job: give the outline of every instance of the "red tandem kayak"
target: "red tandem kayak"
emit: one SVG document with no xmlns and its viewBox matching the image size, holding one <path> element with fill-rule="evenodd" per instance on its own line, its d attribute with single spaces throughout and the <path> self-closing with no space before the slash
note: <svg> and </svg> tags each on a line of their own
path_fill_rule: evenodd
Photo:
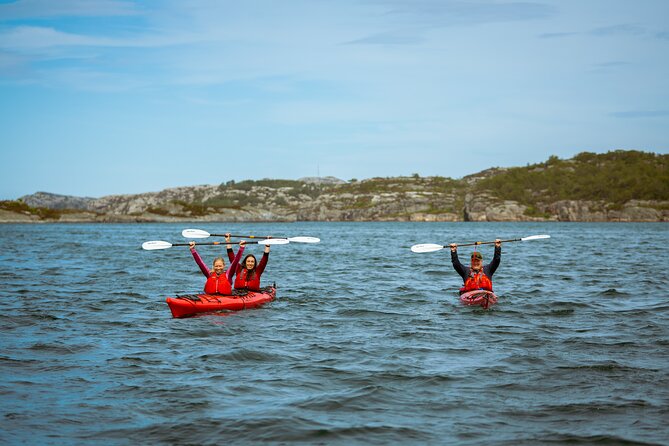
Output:
<svg viewBox="0 0 669 446">
<path fill-rule="evenodd" d="M 484 290 L 473 290 L 460 295 L 460 299 L 463 304 L 471 306 L 480 306 L 486 309 L 493 305 L 497 303 L 498 299 L 496 295 L 493 292 Z"/>
<path fill-rule="evenodd" d="M 191 316 L 200 313 L 212 312 L 225 310 L 230 311 L 236 311 L 258 307 L 275 299 L 276 293 L 276 288 L 272 286 L 261 289 L 262 290 L 256 292 L 250 291 L 246 294 L 234 295 L 211 295 L 203 294 L 183 295 L 175 297 L 168 297 L 166 301 L 171 311 L 174 318 L 179 318 Z"/>
</svg>

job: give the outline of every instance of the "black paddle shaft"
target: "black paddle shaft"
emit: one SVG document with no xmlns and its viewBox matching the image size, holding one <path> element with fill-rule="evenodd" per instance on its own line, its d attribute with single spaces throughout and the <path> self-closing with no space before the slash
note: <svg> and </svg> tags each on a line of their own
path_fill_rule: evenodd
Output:
<svg viewBox="0 0 669 446">
<path fill-rule="evenodd" d="M 486 244 L 493 244 L 496 242 L 494 241 L 489 241 L 485 242 L 477 242 L 464 244 L 460 244 L 456 245 L 459 247 L 464 246 L 476 246 Z M 511 239 L 507 240 L 502 240 L 499 242 L 511 242 L 520 241 L 523 239 Z"/>
</svg>

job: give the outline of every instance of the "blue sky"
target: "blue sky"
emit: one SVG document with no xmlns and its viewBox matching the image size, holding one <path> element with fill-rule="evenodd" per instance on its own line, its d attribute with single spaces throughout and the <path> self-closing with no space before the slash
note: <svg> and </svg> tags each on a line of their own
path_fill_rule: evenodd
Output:
<svg viewBox="0 0 669 446">
<path fill-rule="evenodd" d="M 634 149 L 668 154 L 669 142 L 669 1 L 661 0 L 401 0 L 287 0 L 283 1 L 171 0 L 129 1 L 115 0 L 0 0 L 0 199 L 12 199 L 38 191 L 93 197 L 160 190 L 165 188 L 248 179 L 335 176 L 344 180 L 417 174 L 458 178 L 491 167 L 510 167 L 545 161 L 551 154 L 565 159 L 583 151 Z"/>
</svg>

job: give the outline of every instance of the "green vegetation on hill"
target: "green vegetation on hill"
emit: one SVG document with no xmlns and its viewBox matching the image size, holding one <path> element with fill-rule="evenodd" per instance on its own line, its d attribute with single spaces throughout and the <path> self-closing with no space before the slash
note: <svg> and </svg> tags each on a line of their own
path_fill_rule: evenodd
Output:
<svg viewBox="0 0 669 446">
<path fill-rule="evenodd" d="M 0 203 L 0 209 L 26 215 L 34 215 L 43 220 L 50 219 L 58 219 L 65 213 L 72 213 L 72 210 L 59 210 L 42 207 L 33 207 L 29 206 L 20 200 L 2 200 Z"/>
<path fill-rule="evenodd" d="M 246 191 L 250 190 L 254 187 L 265 187 L 275 189 L 287 187 L 300 187 L 306 184 L 301 181 L 296 180 L 274 179 L 263 179 L 261 180 L 246 180 L 238 182 L 232 181 L 228 181 L 227 183 L 221 184 L 219 188 L 222 190 L 239 190 Z"/>
<path fill-rule="evenodd" d="M 643 152 L 618 150 L 602 154 L 584 152 L 568 160 L 561 160 L 553 155 L 547 162 L 523 167 L 510 168 L 478 181 L 475 186 L 476 191 L 492 191 L 500 200 L 513 200 L 526 205 L 554 202 L 560 200 L 601 200 L 616 205 L 621 205 L 630 200 L 669 200 L 669 156 Z"/>
<path fill-rule="evenodd" d="M 415 175 L 408 177 L 378 177 L 362 181 L 357 181 L 339 185 L 331 186 L 338 193 L 366 194 L 413 191 L 418 190 L 445 193 L 451 193 L 459 190 L 463 190 L 468 186 L 461 180 L 455 180 L 443 177 L 422 177 Z"/>
<path fill-rule="evenodd" d="M 202 202 L 198 202 L 201 206 L 217 209 L 240 209 L 246 206 L 260 206 L 269 202 L 279 205 L 287 203 L 285 198 L 275 195 L 279 189 L 284 196 L 295 198 L 304 195 L 314 199 L 319 196 L 331 186 L 308 183 L 297 180 L 275 179 L 263 179 L 261 180 L 246 180 L 237 182 L 233 180 L 222 184 L 218 187 L 219 194 Z"/>
</svg>

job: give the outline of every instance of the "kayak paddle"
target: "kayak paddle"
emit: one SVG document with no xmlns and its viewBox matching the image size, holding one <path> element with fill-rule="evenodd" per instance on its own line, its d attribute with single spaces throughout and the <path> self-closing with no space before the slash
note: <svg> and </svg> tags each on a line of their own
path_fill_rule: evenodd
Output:
<svg viewBox="0 0 669 446">
<path fill-rule="evenodd" d="M 412 252 L 420 253 L 433 252 L 438 251 L 445 248 L 451 247 L 447 245 L 446 246 L 437 244 L 431 244 L 418 244 L 411 247 Z M 550 235 L 536 235 L 515 239 L 505 240 L 501 240 L 501 242 L 508 242 L 525 241 L 550 238 Z M 486 244 L 494 244 L 494 241 L 480 242 L 461 244 L 456 245 L 459 247 L 466 246 L 476 246 Z"/>
<path fill-rule="evenodd" d="M 142 244 L 142 248 L 145 250 L 154 250 L 165 249 L 169 248 L 173 246 L 188 246 L 190 243 L 174 243 L 174 244 L 164 241 L 147 241 Z M 282 245 L 290 243 L 287 239 L 265 239 L 267 240 L 247 241 L 246 244 L 254 244 L 277 245 Z M 232 243 L 224 242 L 217 241 L 215 242 L 209 242 L 199 243 L 196 245 L 226 245 Z"/>
<path fill-rule="evenodd" d="M 231 234 L 230 237 L 253 238 L 283 239 L 290 241 L 288 242 L 303 243 L 316 243 L 320 242 L 320 239 L 315 237 L 301 236 L 303 237 L 289 237 L 267 236 L 239 235 L 235 235 Z M 182 231 L 182 236 L 186 238 L 206 238 L 212 236 L 225 236 L 225 234 L 211 234 L 205 231 L 198 229 L 186 229 Z"/>
</svg>

